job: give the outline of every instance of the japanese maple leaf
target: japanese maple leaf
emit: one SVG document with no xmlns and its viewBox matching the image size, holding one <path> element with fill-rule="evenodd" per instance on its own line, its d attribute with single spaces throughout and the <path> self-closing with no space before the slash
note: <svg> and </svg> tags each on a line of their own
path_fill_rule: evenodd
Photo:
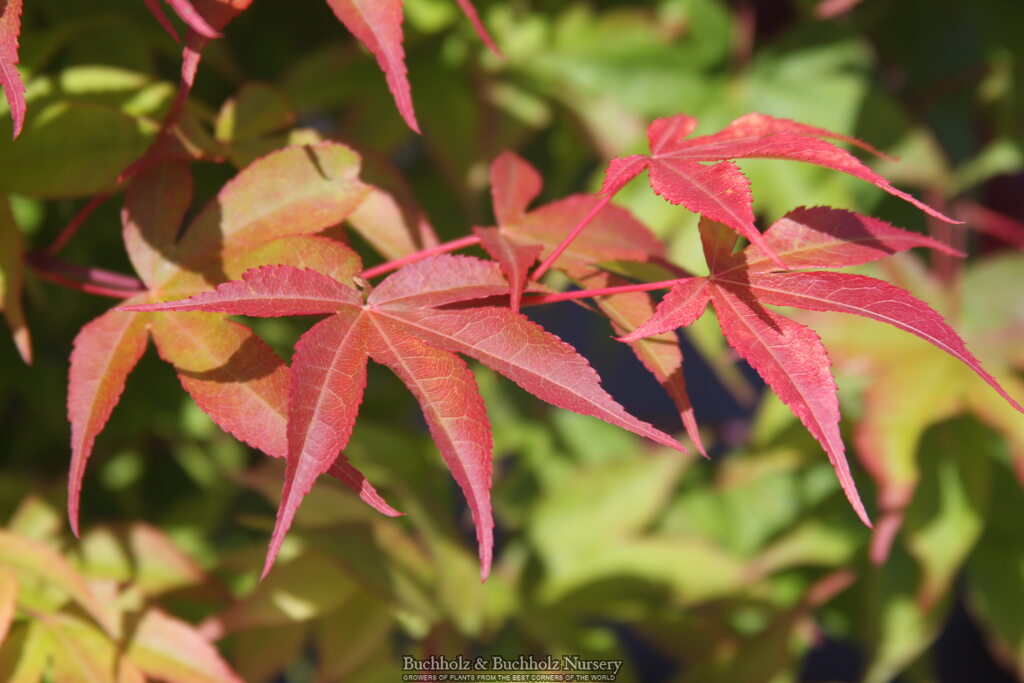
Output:
<svg viewBox="0 0 1024 683">
<path fill-rule="evenodd" d="M 825 448 L 848 499 L 861 519 L 871 525 L 849 470 L 839 430 L 839 406 L 827 351 L 813 330 L 764 307 L 770 305 L 850 313 L 878 320 L 923 338 L 970 368 L 1019 411 L 1021 407 L 982 366 L 940 314 L 904 290 L 881 280 L 854 274 L 801 269 L 858 265 L 920 245 L 955 254 L 954 250 L 930 238 L 901 230 L 881 221 L 845 211 L 820 207 L 793 210 L 764 233 L 765 248 L 752 245 L 740 253 L 731 253 L 736 239 L 725 225 L 702 218 L 700 230 L 711 275 L 681 280 L 661 301 L 654 316 L 623 339 L 629 341 L 691 324 L 700 317 L 708 303 L 712 303 L 727 341 L 753 367 Z M 778 272 L 765 252 L 770 249 L 782 259 L 793 272 Z"/>
<path fill-rule="evenodd" d="M 348 442 L 364 392 L 368 357 L 394 371 L 418 400 L 434 441 L 466 498 L 477 530 L 482 579 L 490 572 L 493 542 L 490 498 L 492 446 L 491 428 L 472 374 L 457 352 L 474 358 L 551 404 L 600 419 L 681 451 L 683 447 L 674 439 L 630 415 L 602 389 L 597 374 L 574 349 L 515 311 L 502 307 L 470 304 L 471 300 L 507 293 L 509 285 L 496 264 L 471 257 L 441 254 L 404 267 L 376 286 L 364 299 L 349 278 L 339 280 L 312 270 L 286 266 L 265 266 L 248 271 L 241 279 L 182 301 L 126 307 L 138 311 L 206 311 L 264 317 L 323 314 L 331 316 L 313 326 L 295 346 L 288 409 L 288 461 L 285 484 L 264 570 L 269 571 L 300 503 L 318 476 L 329 469 Z"/>
<path fill-rule="evenodd" d="M 342 23 L 375 57 L 385 77 L 400 114 L 412 130 L 420 132 L 414 111 L 402 43 L 403 0 L 327 0 L 328 4 Z M 497 48 L 487 32 L 470 0 L 456 0 L 485 44 L 497 54 Z"/>
<path fill-rule="evenodd" d="M 12 137 L 17 138 L 23 126 L 26 111 L 25 94 L 25 87 L 16 66 L 19 60 L 18 53 L 18 40 L 21 22 L 22 0 L 5 0 L 0 11 L 0 83 L 5 93 L 11 112 L 13 126 Z"/>
<path fill-rule="evenodd" d="M 718 133 L 687 139 L 696 127 L 697 119 L 683 114 L 654 120 L 647 129 L 650 155 L 633 155 L 612 160 L 607 169 L 601 194 L 613 194 L 646 168 L 652 189 L 671 203 L 680 205 L 713 221 L 725 224 L 762 249 L 778 265 L 783 265 L 765 244 L 755 224 L 749 182 L 740 169 L 732 160 L 742 158 L 778 158 L 806 162 L 843 172 L 864 180 L 944 221 L 956 222 L 893 186 L 846 151 L 821 138 L 839 139 L 876 153 L 874 149 L 857 139 L 787 120 L 752 112 L 735 120 Z"/>
<path fill-rule="evenodd" d="M 1005 437 L 1019 481 L 1024 482 L 1024 421 L 1012 406 L 975 380 L 967 367 L 913 339 L 859 319 L 829 320 L 822 327 L 822 335 L 841 369 L 870 379 L 863 392 L 862 413 L 855 422 L 854 435 L 857 456 L 877 485 L 881 515 L 872 544 L 871 559 L 883 563 L 917 489 L 923 468 L 918 460 L 919 443 L 929 427 L 968 412 Z M 969 264 L 957 283 L 941 282 L 913 259 L 893 259 L 887 262 L 886 274 L 952 318 L 968 343 L 986 363 L 993 376 L 1016 396 L 1024 396 L 1024 384 L 1015 370 L 1024 369 L 1024 304 L 1019 293 L 1020 274 L 1024 271 L 1024 260 L 1019 253 L 1006 253 Z M 933 565 L 921 568 L 926 579 L 941 569 Z"/>
<path fill-rule="evenodd" d="M 358 180 L 359 159 L 349 148 L 330 142 L 312 146 L 287 148 L 256 161 L 233 178 L 182 232 L 181 223 L 192 201 L 192 179 L 184 163 L 159 164 L 140 173 L 128 187 L 122 217 L 124 239 L 131 262 L 148 290 L 128 301 L 137 303 L 189 296 L 237 276 L 254 265 L 274 263 L 316 268 L 341 278 L 350 277 L 359 271 L 359 258 L 343 244 L 314 234 L 344 220 L 360 203 L 370 189 Z M 82 477 L 95 440 L 117 403 L 129 376 L 152 337 L 161 358 L 173 365 L 185 390 L 218 425 L 239 439 L 277 458 L 286 456 L 287 396 L 290 372 L 286 364 L 247 327 L 227 319 L 225 315 L 141 313 L 111 310 L 85 325 L 75 339 L 69 374 L 68 415 L 73 429 L 68 505 L 72 529 L 78 533 L 78 510 Z M 343 459 L 332 472 L 370 503 L 387 514 L 395 514 Z"/>
<path fill-rule="evenodd" d="M 473 229 L 487 253 L 498 262 L 510 285 L 510 306 L 517 311 L 530 268 L 538 257 L 547 258 L 600 200 L 594 196 L 579 194 L 528 211 L 529 206 L 542 190 L 542 180 L 537 170 L 513 152 L 505 152 L 493 161 L 490 172 L 492 203 L 498 226 Z M 648 229 L 624 208 L 606 204 L 554 263 L 554 267 L 563 271 L 579 285 L 591 290 L 628 284 L 629 280 L 598 267 L 604 262 L 617 261 L 666 264 L 665 247 Z M 629 343 L 639 360 L 655 377 L 674 401 L 688 435 L 701 453 L 704 449 L 682 371 L 682 353 L 675 333 L 667 333 Z M 647 292 L 629 292 L 595 297 L 594 301 L 602 313 L 608 317 L 617 335 L 625 335 L 653 315 L 655 305 Z"/>
</svg>

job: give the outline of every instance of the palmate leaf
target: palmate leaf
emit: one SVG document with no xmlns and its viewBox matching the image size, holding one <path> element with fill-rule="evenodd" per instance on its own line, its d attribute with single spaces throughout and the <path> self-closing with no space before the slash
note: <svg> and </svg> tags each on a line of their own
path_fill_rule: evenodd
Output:
<svg viewBox="0 0 1024 683">
<path fill-rule="evenodd" d="M 490 169 L 491 195 L 497 227 L 473 228 L 484 248 L 499 264 L 509 283 L 511 309 L 517 310 L 527 279 L 527 272 L 537 257 L 547 258 L 599 201 L 593 196 L 576 195 L 529 210 L 529 205 L 541 192 L 542 178 L 532 166 L 512 152 L 505 152 L 495 159 Z M 626 284 L 627 280 L 598 268 L 601 263 L 613 261 L 650 262 L 664 264 L 666 255 L 664 246 L 644 225 L 621 207 L 609 205 L 600 209 L 588 225 L 554 262 L 554 267 L 563 271 L 578 284 L 591 290 Z M 675 334 L 634 340 L 630 345 L 638 359 L 651 372 L 673 400 L 689 437 L 702 454 L 704 450 L 682 371 L 682 354 Z M 651 296 L 643 291 L 595 297 L 595 304 L 611 322 L 616 334 L 627 334 L 653 314 L 654 306 Z"/>
<path fill-rule="evenodd" d="M 671 203 L 681 205 L 709 219 L 726 225 L 758 247 L 779 266 L 783 266 L 776 253 L 765 245 L 761 234 L 755 226 L 749 182 L 733 160 L 743 158 L 774 158 L 794 160 L 830 168 L 862 179 L 944 221 L 956 222 L 893 186 L 850 154 L 822 138 L 838 139 L 876 153 L 874 149 L 856 139 L 784 119 L 751 113 L 735 120 L 719 133 L 687 139 L 696 128 L 697 119 L 682 114 L 653 121 L 647 131 L 650 155 L 636 155 L 615 159 L 608 166 L 601 194 L 613 194 L 646 168 L 652 189 Z"/>
<path fill-rule="evenodd" d="M 124 238 L 130 259 L 149 291 L 131 301 L 138 303 L 192 295 L 239 275 L 255 265 L 280 264 L 314 268 L 343 280 L 352 278 L 360 269 L 359 258 L 343 244 L 314 234 L 345 220 L 371 189 L 358 180 L 359 159 L 349 148 L 330 142 L 312 146 L 287 148 L 256 161 L 231 180 L 178 237 L 183 218 L 192 200 L 191 176 L 184 164 L 170 163 L 152 167 L 139 174 L 129 186 L 122 216 Z M 173 365 L 185 390 L 218 425 L 241 440 L 276 458 L 287 456 L 287 416 L 290 369 L 251 329 L 214 314 L 169 315 L 110 311 L 83 327 L 76 338 L 69 373 L 68 414 L 73 430 L 68 508 L 72 529 L 77 533 L 81 480 L 95 440 L 119 400 L 127 379 L 152 336 L 162 358 Z M 366 502 L 387 515 L 397 515 L 347 461 L 341 458 L 326 471 L 357 492 Z"/>
<path fill-rule="evenodd" d="M 711 302 L 728 342 L 746 359 L 824 447 L 852 506 L 865 523 L 870 523 L 851 477 L 839 431 L 839 406 L 828 356 L 818 336 L 808 328 L 765 308 L 765 304 L 850 313 L 886 323 L 924 339 L 962 363 L 991 386 L 1013 409 L 1024 411 L 992 375 L 987 372 L 941 315 L 906 291 L 880 280 L 853 274 L 816 271 L 776 272 L 767 254 L 775 253 L 790 267 L 838 267 L 862 264 L 920 245 L 955 255 L 956 251 L 930 238 L 901 230 L 881 221 L 838 209 L 820 208 L 794 210 L 766 231 L 762 246 L 751 245 L 741 253 L 731 253 L 736 239 L 729 227 L 704 218 L 699 226 L 711 275 L 705 278 L 682 279 L 664 298 L 654 316 L 621 340 L 631 341 L 692 324 Z"/>
<path fill-rule="evenodd" d="M 311 270 L 286 266 L 266 266 L 248 271 L 241 279 L 177 302 L 125 306 L 124 311 L 202 311 L 265 317 L 288 315 L 332 314 L 309 330 L 298 342 L 292 365 L 292 384 L 289 397 L 288 460 L 284 490 L 264 573 L 269 571 L 299 504 L 318 476 L 328 470 L 348 442 L 365 386 L 367 357 L 391 368 L 418 399 L 432 436 L 469 505 L 477 531 L 482 578 L 490 572 L 493 545 L 490 497 L 492 455 L 490 426 L 472 375 L 455 353 L 473 357 L 548 403 L 611 423 L 662 444 L 683 450 L 675 439 L 632 417 L 602 389 L 596 372 L 574 349 L 515 311 L 502 307 L 472 304 L 472 300 L 504 294 L 509 286 L 496 264 L 469 257 L 438 255 L 402 268 L 378 285 L 363 302 L 355 287 Z"/>
</svg>

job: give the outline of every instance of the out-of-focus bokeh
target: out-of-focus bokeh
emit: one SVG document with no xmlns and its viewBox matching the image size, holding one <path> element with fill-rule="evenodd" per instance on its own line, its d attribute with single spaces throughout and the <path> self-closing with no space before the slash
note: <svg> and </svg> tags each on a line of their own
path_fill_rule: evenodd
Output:
<svg viewBox="0 0 1024 683">
<path fill-rule="evenodd" d="M 384 369 L 372 366 L 365 402 L 347 455 L 406 517 L 380 517 L 333 481 L 317 482 L 267 580 L 257 582 L 280 491 L 283 467 L 225 435 L 194 405 L 152 349 L 144 357 L 97 445 L 84 482 L 81 541 L 72 539 L 64 519 L 69 443 L 65 404 L 68 358 L 76 331 L 113 302 L 43 282 L 28 271 L 24 301 L 36 361 L 28 368 L 6 337 L 0 342 L 0 624 L 15 616 L 0 648 L 0 680 L 34 681 L 87 669 L 107 681 L 116 661 L 177 680 L 258 681 L 400 681 L 402 657 L 562 656 L 624 660 L 619 682 L 1008 681 L 1024 679 L 1024 420 L 980 380 L 916 338 L 859 318 L 801 314 L 830 348 L 842 399 L 844 439 L 876 531 L 862 527 L 845 501 L 826 456 L 795 418 L 730 354 L 709 314 L 683 336 L 688 384 L 713 459 L 662 452 L 603 422 L 547 408 L 487 369 L 474 366 L 495 432 L 496 559 L 492 576 L 481 586 L 470 517 L 404 386 Z M 965 261 L 915 254 L 882 262 L 872 273 L 908 289 L 942 312 L 1010 393 L 1024 401 L 1024 4 L 1011 0 L 925 3 L 843 0 L 476 1 L 504 57 L 489 53 L 451 0 L 406 0 L 405 46 L 421 137 L 403 123 L 375 61 L 345 30 L 322 0 L 254 3 L 206 50 L 188 109 L 189 121 L 225 150 L 225 164 L 195 163 L 198 207 L 242 166 L 309 129 L 359 149 L 367 177 L 423 208 L 442 240 L 492 222 L 486 170 L 498 152 L 516 149 L 545 177 L 541 202 L 597 189 L 610 157 L 646 150 L 645 127 L 655 117 L 683 112 L 699 118 L 701 135 L 753 110 L 859 137 L 900 160 L 864 159 L 896 185 L 967 223 L 940 225 L 868 184 L 818 167 L 773 160 L 744 161 L 763 226 L 796 206 L 832 205 L 864 212 L 944 240 L 969 254 Z M 20 65 L 28 86 L 28 116 L 22 137 L 12 143 L 6 109 L 0 117 L 0 188 L 28 250 L 44 248 L 93 194 L 111 188 L 118 173 L 146 149 L 175 93 L 181 52 L 138 0 L 25 0 Z M 611 392 L 639 417 L 679 433 L 678 415 L 602 319 L 571 304 L 531 312 L 590 359 Z M 662 200 L 637 179 L 616 197 L 666 241 L 676 262 L 698 271 L 703 267 L 695 216 Z M 97 210 L 61 255 L 70 262 L 128 273 L 116 196 Z M 309 321 L 263 320 L 253 325 L 284 357 Z M 351 235 L 352 244 L 372 263 L 371 246 Z"/>
</svg>

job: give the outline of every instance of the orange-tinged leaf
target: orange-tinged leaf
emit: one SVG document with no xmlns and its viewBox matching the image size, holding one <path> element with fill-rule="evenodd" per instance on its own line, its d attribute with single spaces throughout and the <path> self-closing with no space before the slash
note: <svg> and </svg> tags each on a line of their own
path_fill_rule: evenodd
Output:
<svg viewBox="0 0 1024 683">
<path fill-rule="evenodd" d="M 390 194 L 376 187 L 371 187 L 360 204 L 347 218 L 348 223 L 376 249 L 381 255 L 390 260 L 408 256 L 437 244 L 438 240 L 425 216 L 418 210 L 405 206 Z"/>
<path fill-rule="evenodd" d="M 21 25 L 22 0 L 5 0 L 0 11 L 0 83 L 5 93 L 12 117 L 13 126 L 12 137 L 17 138 L 23 126 L 26 111 L 25 96 L 25 87 L 16 66 L 19 60 L 18 51 L 18 41 Z"/>
<path fill-rule="evenodd" d="M 367 189 L 358 180 L 359 157 L 347 147 L 332 142 L 280 150 L 258 160 L 238 174 L 194 220 L 181 240 L 177 238 L 192 195 L 192 179 L 185 164 L 172 162 L 150 167 L 133 179 L 126 194 L 123 231 L 130 258 L 150 289 L 149 300 L 168 297 L 170 292 L 191 294 L 243 273 L 251 265 L 277 262 L 313 267 L 349 281 L 361 269 L 358 257 L 346 246 L 312 235 L 341 222 L 361 201 Z M 108 418 L 146 342 L 145 326 L 153 324 L 160 355 L 175 366 L 184 387 L 219 425 L 242 440 L 276 457 L 285 457 L 288 371 L 283 361 L 245 327 L 217 316 L 168 317 L 120 311 L 109 313 L 86 326 L 80 334 L 69 381 L 69 418 L 72 422 L 73 452 L 69 491 L 69 515 L 76 533 L 81 477 L 94 440 Z M 357 490 L 379 509 L 392 513 L 369 486 Z"/>
<path fill-rule="evenodd" d="M 182 385 L 201 409 L 209 415 L 220 427 L 240 440 L 273 456 L 281 457 L 288 451 L 283 438 L 287 412 L 286 400 L 289 377 L 285 362 L 246 326 L 209 313 L 153 315 L 152 331 L 153 338 L 161 358 L 174 366 Z"/>
<path fill-rule="evenodd" d="M 315 145 L 289 147 L 272 153 L 252 163 L 226 184 L 215 199 L 209 203 L 190 225 L 177 246 L 187 266 L 194 267 L 214 263 L 230 250 L 250 248 L 280 237 L 303 234 L 313 234 L 340 223 L 359 205 L 369 189 L 358 180 L 359 158 L 349 147 L 335 143 L 320 143 Z"/>
<path fill-rule="evenodd" d="M 148 337 L 146 316 L 117 311 L 109 311 L 83 327 L 75 339 L 70 362 L 67 410 L 72 429 L 72 457 L 69 474 L 68 491 L 68 509 L 71 528 L 78 536 L 78 514 L 82 477 L 96 437 L 105 425 L 124 388 L 126 380 L 145 350 Z"/>
<path fill-rule="evenodd" d="M 149 677 L 173 683 L 241 683 L 241 679 L 235 674 L 216 648 L 199 634 L 194 627 L 155 608 L 150 608 L 144 614 L 131 634 L 127 647 L 127 657 Z"/>
<path fill-rule="evenodd" d="M 585 229 L 554 262 L 557 269 L 578 266 L 592 267 L 599 262 L 620 260 L 644 262 L 664 256 L 665 247 L 653 234 L 628 211 L 615 205 L 609 205 L 601 209 Z M 509 237 L 523 244 L 539 244 L 543 247 L 541 258 L 547 258 L 577 224 L 600 200 L 590 195 L 574 195 L 539 207 L 514 224 L 500 226 Z"/>
<path fill-rule="evenodd" d="M 24 316 L 21 299 L 24 267 L 24 242 L 6 200 L 0 200 L 0 309 L 3 313 L 12 332 L 15 345 L 25 364 L 31 364 L 32 360 L 31 338 Z"/>
<path fill-rule="evenodd" d="M 420 130 L 415 117 L 402 44 L 402 0 L 327 0 L 328 4 L 342 23 L 375 57 L 385 77 L 400 114 L 411 129 L 419 134 Z"/>
<path fill-rule="evenodd" d="M 193 195 L 193 178 L 185 162 L 171 162 L 151 167 L 137 175 L 128 186 L 121 214 L 123 228 L 122 233 L 128 255 L 137 274 L 149 286 L 159 285 L 179 268 L 174 261 L 177 257 L 176 243 L 183 220 L 191 204 Z"/>
<path fill-rule="evenodd" d="M 265 266 L 283 265 L 310 270 L 323 274 L 341 283 L 352 283 L 355 277 L 362 269 L 361 259 L 352 249 L 332 239 L 318 235 L 292 235 L 273 240 L 252 248 L 237 251 L 228 255 L 224 264 L 225 274 L 232 279 L 239 279 L 250 269 Z"/>
</svg>

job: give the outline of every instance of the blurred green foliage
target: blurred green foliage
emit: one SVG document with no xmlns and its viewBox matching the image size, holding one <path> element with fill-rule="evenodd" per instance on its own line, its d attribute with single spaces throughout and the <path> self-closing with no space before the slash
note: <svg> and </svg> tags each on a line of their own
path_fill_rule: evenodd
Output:
<svg viewBox="0 0 1024 683">
<path fill-rule="evenodd" d="M 544 411 L 502 379 L 476 368 L 495 429 L 497 560 L 489 582 L 480 586 L 468 514 L 399 382 L 376 367 L 348 456 L 406 517 L 384 519 L 330 481 L 319 482 L 300 511 L 277 567 L 262 584 L 256 581 L 279 492 L 281 468 L 221 433 L 184 395 L 170 370 L 151 355 L 143 359 L 98 446 L 84 484 L 83 541 L 71 542 L 55 510 L 64 506 L 68 449 L 63 386 L 72 337 L 110 302 L 44 283 L 28 272 L 25 298 L 36 361 L 25 368 L 10 343 L 0 344 L 0 434 L 0 520 L 0 611 L 13 604 L 14 623 L 0 650 L 0 671 L 43 671 L 47 637 L 116 644 L 68 605 L 83 600 L 79 580 L 138 617 L 152 605 L 200 627 L 245 681 L 394 681 L 402 656 L 575 655 L 626 660 L 619 681 L 935 680 L 948 661 L 934 655 L 935 641 L 962 605 L 1006 678 L 1024 677 L 1024 495 L 1024 422 L 983 385 L 911 337 L 869 322 L 807 315 L 835 354 L 850 447 L 866 464 L 854 473 L 892 541 L 872 536 L 846 506 L 825 455 L 774 396 L 763 396 L 756 411 L 706 409 L 712 463 L 653 450 L 622 431 L 574 414 Z M 607 158 L 641 149 L 650 118 L 686 111 L 708 132 L 751 110 L 855 135 L 903 159 L 874 165 L 892 181 L 942 208 L 980 205 L 1019 220 L 1024 216 L 1024 5 L 1018 2 L 848 3 L 853 9 L 826 20 L 812 0 L 477 1 L 505 57 L 488 54 L 449 0 L 407 0 L 406 43 L 414 99 L 425 135 L 416 137 L 402 124 L 376 64 L 345 32 L 323 2 L 255 3 L 207 50 L 189 106 L 190 124 L 237 167 L 311 129 L 360 149 L 370 178 L 419 201 L 444 239 L 490 222 L 486 166 L 502 149 L 517 149 L 545 175 L 544 201 L 597 187 Z M 45 247 L 92 193 L 111 188 L 117 174 L 146 149 L 175 90 L 179 51 L 137 0 L 25 0 L 21 66 L 28 84 L 28 117 L 23 137 L 11 143 L 6 114 L 0 123 L 0 187 L 30 250 Z M 948 315 L 981 358 L 1020 399 L 1024 341 L 1023 260 L 1005 244 L 963 227 L 947 236 L 972 254 L 967 264 L 896 262 L 886 274 Z M 856 208 L 909 228 L 928 229 L 922 217 L 866 184 L 816 167 L 762 160 L 746 162 L 759 216 L 770 220 L 803 203 Z M 616 198 L 662 235 L 681 264 L 702 270 L 694 218 L 634 183 Z M 96 212 L 63 254 L 69 261 L 127 272 L 115 198 Z M 689 383 L 698 412 L 720 383 L 745 405 L 755 394 L 714 336 L 691 335 L 709 367 L 708 387 Z M 188 571 L 169 580 L 144 549 L 120 550 L 113 531 L 144 522 L 158 528 L 159 546 Z M 302 327 L 290 321 L 269 321 L 256 329 L 285 355 Z M 228 164 L 195 166 L 198 196 L 209 197 L 234 171 Z M 18 547 L 65 556 L 69 574 L 45 575 Z M 898 506 L 886 504 L 883 493 L 894 486 L 907 493 Z M 997 676 L 996 664 L 980 658 L 974 670 Z M 847 665 L 828 655 L 837 649 L 856 653 Z"/>
</svg>

